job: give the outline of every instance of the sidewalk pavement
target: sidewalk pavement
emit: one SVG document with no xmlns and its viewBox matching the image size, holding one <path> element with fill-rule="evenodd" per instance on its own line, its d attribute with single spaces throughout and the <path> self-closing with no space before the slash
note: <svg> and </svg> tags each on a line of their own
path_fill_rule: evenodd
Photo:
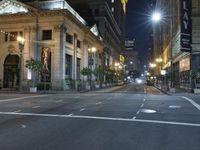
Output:
<svg viewBox="0 0 200 150">
<path fill-rule="evenodd" d="M 90 90 L 84 90 L 78 91 L 75 89 L 71 89 L 63 91 L 45 90 L 47 91 L 38 91 L 35 93 L 31 93 L 28 91 L 24 91 L 20 92 L 16 90 L 0 90 L 0 94 L 28 94 L 32 95 L 37 94 L 72 94 L 79 93 L 94 92 L 110 92 L 114 90 L 120 89 L 123 86 L 107 86 L 109 87 L 104 87 L 96 89 Z"/>
<path fill-rule="evenodd" d="M 162 86 L 154 85 L 155 87 L 164 93 L 168 95 L 175 95 L 179 94 L 177 95 L 186 94 L 195 94 L 190 92 L 189 91 L 182 88 L 178 88 L 178 87 L 175 88 L 175 92 L 171 92 L 165 88 L 160 87 Z"/>
</svg>

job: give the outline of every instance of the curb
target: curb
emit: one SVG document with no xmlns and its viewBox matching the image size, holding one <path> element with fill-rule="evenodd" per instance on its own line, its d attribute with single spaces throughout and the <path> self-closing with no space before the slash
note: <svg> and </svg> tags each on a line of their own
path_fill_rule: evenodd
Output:
<svg viewBox="0 0 200 150">
<path fill-rule="evenodd" d="M 158 87 L 154 85 L 154 87 L 161 91 L 162 92 L 167 95 L 172 95 L 172 94 L 162 89 L 161 89 Z"/>
</svg>

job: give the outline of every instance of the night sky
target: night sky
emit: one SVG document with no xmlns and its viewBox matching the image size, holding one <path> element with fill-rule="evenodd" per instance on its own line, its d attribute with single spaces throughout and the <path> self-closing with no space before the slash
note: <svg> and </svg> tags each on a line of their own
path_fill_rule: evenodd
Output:
<svg viewBox="0 0 200 150">
<path fill-rule="evenodd" d="M 147 63 L 147 51 L 151 44 L 151 38 L 150 38 L 152 34 L 152 26 L 150 18 L 150 16 L 155 7 L 155 0 L 129 0 L 127 5 L 126 24 L 126 40 L 127 38 L 131 39 L 135 39 L 135 47 L 134 49 L 139 52 L 140 59 L 141 65 L 143 65 Z M 145 62 L 143 61 L 146 60 Z"/>
</svg>

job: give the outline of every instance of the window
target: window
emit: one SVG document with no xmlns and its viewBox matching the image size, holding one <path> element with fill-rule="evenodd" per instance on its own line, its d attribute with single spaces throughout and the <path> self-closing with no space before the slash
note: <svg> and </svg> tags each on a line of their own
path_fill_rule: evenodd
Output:
<svg viewBox="0 0 200 150">
<path fill-rule="evenodd" d="M 95 15 L 98 16 L 99 16 L 99 9 L 95 9 Z"/>
<path fill-rule="evenodd" d="M 80 72 L 81 60 L 80 58 L 77 58 L 77 79 L 80 79 Z"/>
<path fill-rule="evenodd" d="M 66 34 L 66 42 L 73 44 L 73 36 L 67 33 Z"/>
<path fill-rule="evenodd" d="M 67 75 L 70 79 L 72 72 L 72 56 L 67 54 L 66 53 L 65 64 L 65 75 Z"/>
<path fill-rule="evenodd" d="M 111 0 L 112 3 L 114 3 L 114 0 Z"/>
<path fill-rule="evenodd" d="M 42 40 L 52 40 L 52 30 L 43 30 L 42 33 Z"/>
<path fill-rule="evenodd" d="M 17 37 L 18 33 L 16 32 L 10 32 L 10 41 L 17 41 Z"/>
<path fill-rule="evenodd" d="M 20 32 L 16 31 L 11 31 L 13 32 L 5 32 L 4 37 L 4 41 L 6 42 L 13 41 L 17 41 L 17 38 L 19 35 L 23 37 L 23 33 L 21 30 Z"/>
<path fill-rule="evenodd" d="M 92 16 L 92 12 L 93 14 L 92 10 L 93 9 L 88 9 L 88 16 Z"/>
<path fill-rule="evenodd" d="M 9 41 L 9 33 L 7 31 L 5 34 L 5 42 Z"/>
<path fill-rule="evenodd" d="M 77 47 L 80 48 L 81 48 L 81 43 L 78 39 L 77 41 Z"/>
</svg>

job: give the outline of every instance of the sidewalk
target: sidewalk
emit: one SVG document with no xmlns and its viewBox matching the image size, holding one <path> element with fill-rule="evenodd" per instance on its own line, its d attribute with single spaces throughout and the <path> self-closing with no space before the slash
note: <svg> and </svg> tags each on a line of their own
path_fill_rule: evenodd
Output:
<svg viewBox="0 0 200 150">
<path fill-rule="evenodd" d="M 161 87 L 162 86 L 154 85 L 154 87 L 155 87 L 164 93 L 168 95 L 178 95 L 191 94 L 195 94 L 193 93 L 192 93 L 186 90 L 181 88 L 177 88 L 176 86 L 175 91 L 176 92 L 170 92 L 170 91 L 166 89 Z"/>
<path fill-rule="evenodd" d="M 78 91 L 77 89 L 71 89 L 63 91 L 50 90 L 42 91 L 38 91 L 35 93 L 31 93 L 28 91 L 24 91 L 20 92 L 17 90 L 0 90 L 0 94 L 28 94 L 32 95 L 37 94 L 72 94 L 79 93 L 94 92 L 110 92 L 114 90 L 120 89 L 123 86 L 108 86 L 106 87 L 98 88 L 91 90 L 86 90 L 88 89 Z"/>
</svg>

